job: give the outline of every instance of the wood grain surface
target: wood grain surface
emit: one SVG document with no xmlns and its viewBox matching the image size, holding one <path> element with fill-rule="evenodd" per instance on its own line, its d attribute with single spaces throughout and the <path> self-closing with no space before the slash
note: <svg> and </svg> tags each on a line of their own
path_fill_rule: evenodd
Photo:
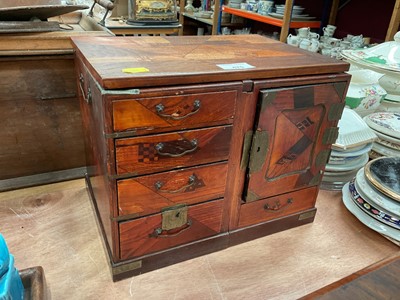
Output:
<svg viewBox="0 0 400 300">
<path fill-rule="evenodd" d="M 107 260 L 83 180 L 76 180 L 67 182 L 8 192 L 0 193 L 0 231 L 4 235 L 11 253 L 15 256 L 16 268 L 23 269 L 35 266 L 43 266 L 52 299 L 175 299 L 296 299 L 368 266 L 390 255 L 399 253 L 399 248 L 358 221 L 342 204 L 340 192 L 320 191 L 316 205 L 318 209 L 315 221 L 309 224 L 261 238 L 204 256 L 114 283 L 112 282 Z"/>
<path fill-rule="evenodd" d="M 350 67 L 347 63 L 322 56 L 258 35 L 243 35 L 217 36 L 199 36 L 133 37 L 99 37 L 71 38 L 74 45 L 80 48 L 75 51 L 79 56 L 83 54 L 87 63 L 91 65 L 91 72 L 103 88 L 108 89 L 138 88 L 148 86 L 164 86 L 169 85 L 199 83 L 206 81 L 210 83 L 263 78 L 290 77 L 298 75 L 328 74 L 346 71 Z M 246 67 L 242 67 L 241 63 L 247 63 Z"/>
</svg>

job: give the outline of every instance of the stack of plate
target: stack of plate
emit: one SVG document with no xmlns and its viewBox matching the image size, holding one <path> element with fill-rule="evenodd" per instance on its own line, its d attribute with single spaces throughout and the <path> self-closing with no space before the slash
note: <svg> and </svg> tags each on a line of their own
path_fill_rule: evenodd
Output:
<svg viewBox="0 0 400 300">
<path fill-rule="evenodd" d="M 372 150 L 370 153 L 370 158 L 373 159 L 379 157 L 385 156 L 390 157 L 400 157 L 400 113 L 390 112 L 378 112 L 367 115 L 364 119 L 365 122 L 377 136 L 377 140 L 373 143 Z"/>
<path fill-rule="evenodd" d="M 370 161 L 364 168 L 360 169 L 355 177 L 342 188 L 343 197 L 343 201 L 348 210 L 365 225 L 381 234 L 396 244 L 400 245 L 400 158 L 396 157 L 382 157 Z"/>
<path fill-rule="evenodd" d="M 373 142 L 377 137 L 359 115 L 354 111 L 346 107 L 343 112 L 342 117 L 338 124 L 339 130 L 339 134 L 335 144 L 332 145 L 332 149 L 328 163 L 327 163 L 321 184 L 321 189 L 332 190 L 341 190 L 346 183 L 353 178 L 359 169 L 365 166 L 369 160 L 369 153 L 373 146 Z"/>
<path fill-rule="evenodd" d="M 294 5 L 292 11 L 292 20 L 311 20 L 316 18 L 303 13 L 304 9 L 303 7 L 296 5 Z M 275 12 L 273 12 L 269 13 L 270 16 L 282 19 L 284 15 L 285 6 L 283 3 L 282 5 L 276 4 L 275 7 Z"/>
</svg>

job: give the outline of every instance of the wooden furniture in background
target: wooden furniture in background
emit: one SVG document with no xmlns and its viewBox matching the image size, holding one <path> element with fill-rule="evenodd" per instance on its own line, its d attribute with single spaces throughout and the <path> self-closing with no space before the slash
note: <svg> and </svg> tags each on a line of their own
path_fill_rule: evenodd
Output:
<svg viewBox="0 0 400 300">
<path fill-rule="evenodd" d="M 53 18 L 53 21 L 68 22 L 73 30 L 65 30 L 52 32 L 30 33 L 16 33 L 0 34 L 0 100 L 1 110 L 0 114 L 3 129 L 0 134 L 0 171 L 0 190 L 5 190 L 80 177 L 84 174 L 83 168 L 85 164 L 84 147 L 79 106 L 76 93 L 77 88 L 74 70 L 73 52 L 70 39 L 71 36 L 111 36 L 111 33 L 97 24 L 82 20 L 79 12 L 70 15 Z"/>
<path fill-rule="evenodd" d="M 141 273 L 186 259 L 221 249 L 254 238 L 311 222 L 315 215 L 315 201 L 324 168 L 328 158 L 331 144 L 337 137 L 337 124 L 344 106 L 343 102 L 350 76 L 345 74 L 348 64 L 305 51 L 256 35 L 245 36 L 97 38 L 72 38 L 76 51 L 77 76 L 80 87 L 81 110 L 84 122 L 87 151 L 89 161 L 87 182 L 108 251 L 114 279 Z M 99 50 L 107 54 L 108 59 L 99 58 Z"/>
</svg>

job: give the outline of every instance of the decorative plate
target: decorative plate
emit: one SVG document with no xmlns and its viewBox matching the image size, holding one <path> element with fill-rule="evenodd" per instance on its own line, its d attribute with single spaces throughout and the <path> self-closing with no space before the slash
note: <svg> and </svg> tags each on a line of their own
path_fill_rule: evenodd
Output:
<svg viewBox="0 0 400 300">
<path fill-rule="evenodd" d="M 357 170 L 361 168 L 367 164 L 369 159 L 368 153 L 364 153 L 360 158 L 350 162 L 348 164 L 342 165 L 333 165 L 327 164 L 326 166 L 326 170 L 329 171 L 344 171 Z"/>
<path fill-rule="evenodd" d="M 356 205 L 366 213 L 375 219 L 383 223 L 392 227 L 400 230 L 400 219 L 391 215 L 384 211 L 374 206 L 369 199 L 361 196 L 357 190 L 355 184 L 355 178 L 349 182 L 349 190 L 353 200 Z"/>
<path fill-rule="evenodd" d="M 376 135 L 377 135 L 380 140 L 384 140 L 395 144 L 398 145 L 400 145 L 400 139 L 395 138 L 382 133 L 371 128 Z"/>
<path fill-rule="evenodd" d="M 400 157 L 383 157 L 370 161 L 365 167 L 364 172 L 366 177 L 373 186 L 381 192 L 392 199 L 400 202 Z"/>
<path fill-rule="evenodd" d="M 400 113 L 392 112 L 376 112 L 364 117 L 364 121 L 373 129 L 382 133 L 398 139 L 400 139 Z"/>
<path fill-rule="evenodd" d="M 377 143 L 392 149 L 395 150 L 400 151 L 400 145 L 378 138 L 375 142 L 376 143 Z"/>
<path fill-rule="evenodd" d="M 349 108 L 345 107 L 342 114 L 341 118 L 338 123 L 339 130 L 339 134 L 337 139 L 334 144 L 335 148 L 340 148 L 344 150 L 362 145 L 364 145 L 373 141 L 377 138 L 376 136 L 362 118 L 354 111 Z"/>
<path fill-rule="evenodd" d="M 380 222 L 376 220 L 369 216 L 360 209 L 352 200 L 349 188 L 349 183 L 346 183 L 342 189 L 342 196 L 343 202 L 346 207 L 358 220 L 371 229 L 383 235 L 390 237 L 396 241 L 400 241 L 400 231 L 395 229 Z"/>
<path fill-rule="evenodd" d="M 345 54 L 355 58 L 366 63 L 377 65 L 381 68 L 386 69 L 392 69 L 400 72 L 400 48 L 399 50 L 400 42 L 400 38 L 397 33 L 394 38 L 395 41 L 392 41 L 379 44 L 376 46 L 365 49 L 349 50 L 344 50 Z"/>
<path fill-rule="evenodd" d="M 396 150 L 381 144 L 375 142 L 373 145 L 372 150 L 384 156 L 391 157 L 400 157 L 400 151 Z"/>
<path fill-rule="evenodd" d="M 382 210 L 384 210 L 398 218 L 400 218 L 400 207 L 399 203 L 388 197 L 387 197 L 374 188 L 368 181 L 365 177 L 363 168 L 358 171 L 356 176 L 355 185 L 357 190 L 364 199 L 367 198 L 376 206 Z"/>
</svg>

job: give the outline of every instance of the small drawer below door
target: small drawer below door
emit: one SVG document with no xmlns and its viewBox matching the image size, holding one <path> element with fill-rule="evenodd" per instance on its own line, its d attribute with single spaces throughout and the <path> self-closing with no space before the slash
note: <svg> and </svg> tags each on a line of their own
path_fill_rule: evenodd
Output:
<svg viewBox="0 0 400 300">
<path fill-rule="evenodd" d="M 284 194 L 277 196 L 259 200 L 241 205 L 240 210 L 239 222 L 238 227 L 245 227 L 278 218 L 309 209 L 314 207 L 317 195 L 318 187 L 313 187 L 311 188 L 304 189 L 297 191 Z"/>
<path fill-rule="evenodd" d="M 120 259 L 124 260 L 142 256 L 146 254 L 152 253 L 208 237 L 218 234 L 221 230 L 223 206 L 223 199 L 222 199 L 191 206 L 182 206 L 170 210 L 166 210 L 162 213 L 129 221 L 119 223 L 120 237 Z"/>
</svg>

